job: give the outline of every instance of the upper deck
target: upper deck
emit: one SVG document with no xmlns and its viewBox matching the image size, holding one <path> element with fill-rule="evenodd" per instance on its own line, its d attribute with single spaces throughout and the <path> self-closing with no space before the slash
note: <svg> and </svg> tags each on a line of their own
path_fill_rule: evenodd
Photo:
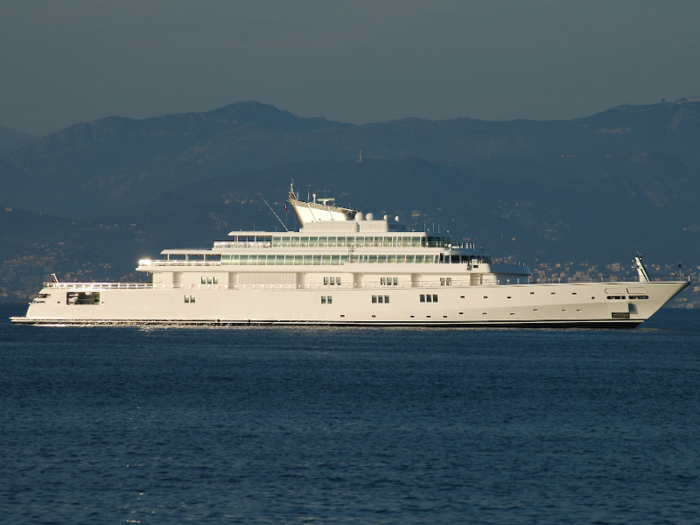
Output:
<svg viewBox="0 0 700 525">
<path fill-rule="evenodd" d="M 229 233 L 232 238 L 230 241 L 215 241 L 213 251 L 220 251 L 243 248 L 286 248 L 290 247 L 299 248 L 363 248 L 367 247 L 406 248 L 452 248 L 452 237 L 448 235 L 429 235 L 423 232 L 409 232 L 402 234 L 380 235 L 350 235 L 324 234 L 318 233 L 310 235 L 297 232 L 280 233 L 258 232 L 240 232 Z M 471 249 L 476 251 L 477 247 L 472 243 L 466 243 L 453 248 Z"/>
</svg>

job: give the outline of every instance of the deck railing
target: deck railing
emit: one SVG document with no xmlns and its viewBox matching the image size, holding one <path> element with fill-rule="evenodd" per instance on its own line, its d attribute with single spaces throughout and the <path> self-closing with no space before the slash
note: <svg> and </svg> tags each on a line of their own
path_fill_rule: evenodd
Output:
<svg viewBox="0 0 700 525">
<path fill-rule="evenodd" d="M 302 285 L 296 284 L 189 284 L 173 283 L 169 284 L 155 283 L 120 283 L 76 282 L 44 283 L 45 288 L 77 290 L 153 290 L 176 289 L 195 290 L 202 289 L 278 291 L 289 290 L 338 290 L 361 289 L 378 291 L 383 290 L 387 291 L 406 288 L 433 289 L 487 287 L 495 287 L 500 285 L 517 284 L 514 280 L 501 279 L 497 282 L 485 282 L 477 284 L 473 284 L 468 280 L 462 282 L 453 280 L 450 284 L 443 284 L 439 281 L 404 282 L 394 285 L 375 283 L 356 283 L 336 285 L 312 283 Z M 582 281 L 584 283 L 602 283 L 612 286 L 633 282 L 640 282 L 637 276 L 630 276 L 629 280 L 607 281 Z M 690 280 L 685 276 L 653 276 L 650 282 L 669 281 L 681 281 Z M 553 282 L 533 279 L 529 284 L 567 284 L 581 281 L 559 282 Z"/>
<path fill-rule="evenodd" d="M 112 283 L 86 282 L 61 282 L 57 283 L 53 282 L 44 283 L 45 288 L 63 289 L 127 289 L 131 290 L 138 289 L 153 289 L 156 287 L 151 283 L 120 283 L 122 282 Z"/>
<path fill-rule="evenodd" d="M 221 266 L 221 261 L 219 260 L 208 261 L 198 260 L 139 260 L 139 266 Z"/>
</svg>

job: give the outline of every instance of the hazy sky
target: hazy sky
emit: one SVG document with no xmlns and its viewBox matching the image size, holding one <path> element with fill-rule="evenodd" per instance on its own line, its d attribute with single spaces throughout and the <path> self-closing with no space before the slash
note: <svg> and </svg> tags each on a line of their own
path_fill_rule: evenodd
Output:
<svg viewBox="0 0 700 525">
<path fill-rule="evenodd" d="M 438 120 L 466 116 L 490 120 L 531 119 L 567 119 L 588 115 L 624 103 L 650 103 L 700 95 L 700 1 L 612 1 L 421 1 L 306 1 L 169 0 L 69 1 L 0 0 L 0 125 L 36 134 L 49 133 L 74 123 L 114 115 L 141 118 L 171 113 L 209 110 L 238 101 L 255 99 L 302 116 L 317 116 L 354 123 L 385 121 L 411 116 Z"/>
</svg>

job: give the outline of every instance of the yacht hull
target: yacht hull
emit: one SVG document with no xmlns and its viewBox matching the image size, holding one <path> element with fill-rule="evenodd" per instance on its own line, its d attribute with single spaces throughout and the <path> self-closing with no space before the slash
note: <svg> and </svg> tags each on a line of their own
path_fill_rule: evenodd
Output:
<svg viewBox="0 0 700 525">
<path fill-rule="evenodd" d="M 42 300 L 31 303 L 26 316 L 10 318 L 16 324 L 71 325 L 289 325 L 477 327 L 549 328 L 633 328 L 641 324 L 688 285 L 686 281 L 654 282 L 563 283 L 478 286 L 405 287 L 383 286 L 360 288 L 320 285 L 310 288 L 264 286 L 241 289 L 212 285 L 182 287 L 132 286 L 107 287 L 91 283 L 70 283 L 48 284 L 41 291 Z M 97 299 L 89 304 L 67 304 L 70 295 L 78 292 Z"/>
</svg>

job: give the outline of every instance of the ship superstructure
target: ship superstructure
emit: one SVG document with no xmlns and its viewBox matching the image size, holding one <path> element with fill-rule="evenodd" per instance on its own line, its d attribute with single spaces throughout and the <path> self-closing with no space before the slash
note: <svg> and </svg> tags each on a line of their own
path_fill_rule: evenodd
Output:
<svg viewBox="0 0 700 525">
<path fill-rule="evenodd" d="M 484 250 L 470 243 L 455 243 L 449 234 L 409 231 L 398 217 L 375 217 L 334 205 L 332 199 L 300 200 L 293 186 L 288 199 L 302 227 L 296 232 L 231 231 L 226 241 L 216 241 L 211 249 L 165 249 L 158 260 L 140 260 L 137 270 L 151 275 L 151 283 L 46 283 L 24 317 L 11 319 L 15 323 L 42 324 L 69 323 L 288 324 L 474 326 L 634 327 L 644 321 L 690 283 L 683 281 L 649 281 L 639 255 L 634 262 L 640 277 L 638 281 L 597 283 L 531 283 L 529 267 L 521 264 L 496 264 Z"/>
</svg>

